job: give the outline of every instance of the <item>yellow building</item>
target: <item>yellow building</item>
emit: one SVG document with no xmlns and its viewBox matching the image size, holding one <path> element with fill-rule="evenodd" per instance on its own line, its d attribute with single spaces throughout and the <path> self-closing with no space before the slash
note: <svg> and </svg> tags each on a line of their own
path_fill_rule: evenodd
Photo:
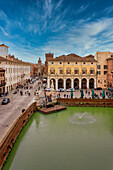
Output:
<svg viewBox="0 0 113 170">
<path fill-rule="evenodd" d="M 100 87 L 104 89 L 107 88 L 108 84 L 108 77 L 109 79 L 108 74 L 108 65 L 107 60 L 109 57 L 110 59 L 113 54 L 112 52 L 96 52 L 95 57 L 95 58 L 97 61 L 97 87 Z"/>
<path fill-rule="evenodd" d="M 83 57 L 81 57 L 75 54 L 70 54 L 68 55 L 64 55 L 54 58 L 49 59 L 48 64 L 48 69 L 47 80 L 48 88 L 50 88 L 51 82 L 52 79 L 54 82 L 54 86 L 56 90 L 60 88 L 64 88 L 65 90 L 69 88 L 70 88 L 89 89 L 98 87 L 96 85 L 97 78 L 96 80 L 96 74 L 97 62 L 94 58 L 94 56 L 90 55 Z"/>
</svg>

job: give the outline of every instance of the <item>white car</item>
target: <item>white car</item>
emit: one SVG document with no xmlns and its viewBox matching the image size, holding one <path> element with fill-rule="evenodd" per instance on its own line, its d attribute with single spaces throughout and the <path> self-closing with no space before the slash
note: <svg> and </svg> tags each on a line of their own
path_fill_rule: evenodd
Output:
<svg viewBox="0 0 113 170">
<path fill-rule="evenodd" d="M 51 91 L 51 88 L 46 88 L 45 90 L 49 92 Z"/>
<path fill-rule="evenodd" d="M 59 88 L 58 91 L 59 92 L 64 92 L 64 89 L 63 88 Z"/>
<path fill-rule="evenodd" d="M 65 91 L 67 92 L 71 92 L 71 88 L 70 88 Z M 75 91 L 74 87 L 72 90 Z"/>
</svg>

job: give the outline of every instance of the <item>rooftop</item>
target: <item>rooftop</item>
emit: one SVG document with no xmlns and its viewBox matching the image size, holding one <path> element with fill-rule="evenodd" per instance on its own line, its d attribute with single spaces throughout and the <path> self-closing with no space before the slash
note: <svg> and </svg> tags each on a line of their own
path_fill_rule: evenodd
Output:
<svg viewBox="0 0 113 170">
<path fill-rule="evenodd" d="M 79 56 L 75 54 L 72 53 L 67 55 L 62 55 L 58 57 L 54 58 L 48 61 L 70 61 L 70 62 L 72 61 L 77 62 L 75 61 L 80 62 L 97 62 L 94 58 L 94 56 L 90 54 L 90 55 L 83 57 Z"/>
<path fill-rule="evenodd" d="M 1 44 L 0 47 L 3 46 L 9 48 L 9 47 L 3 44 Z"/>
</svg>

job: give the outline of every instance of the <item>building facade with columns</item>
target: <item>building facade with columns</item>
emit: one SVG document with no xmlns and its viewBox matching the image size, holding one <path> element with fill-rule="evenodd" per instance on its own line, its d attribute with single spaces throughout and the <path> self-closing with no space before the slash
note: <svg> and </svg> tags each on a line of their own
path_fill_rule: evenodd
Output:
<svg viewBox="0 0 113 170">
<path fill-rule="evenodd" d="M 60 88 L 64 88 L 65 90 L 69 88 L 84 89 L 92 89 L 97 87 L 96 83 L 97 83 L 96 71 L 97 65 L 97 61 L 95 60 L 93 55 L 89 55 L 84 57 L 81 57 L 75 54 L 71 54 L 67 55 L 64 55 L 54 58 L 49 59 L 48 63 L 47 78 L 47 85 L 49 89 L 51 86 L 51 81 L 52 79 L 54 83 L 54 87 L 57 91 Z M 46 56 L 47 58 L 47 55 Z"/>
</svg>

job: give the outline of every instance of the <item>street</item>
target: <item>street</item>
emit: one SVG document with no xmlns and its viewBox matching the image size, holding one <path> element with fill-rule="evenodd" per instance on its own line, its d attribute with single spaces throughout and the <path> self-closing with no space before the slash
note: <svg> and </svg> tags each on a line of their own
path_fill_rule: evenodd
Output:
<svg viewBox="0 0 113 170">
<path fill-rule="evenodd" d="M 0 104 L 0 141 L 1 141 L 8 130 L 16 119 L 22 112 L 22 109 L 26 109 L 29 105 L 35 101 L 34 98 L 35 98 L 34 94 L 35 90 L 38 90 L 38 82 L 40 81 L 36 81 L 34 84 L 30 84 L 29 86 L 33 86 L 33 88 L 28 90 L 26 89 L 22 89 L 23 93 L 23 95 L 21 96 L 19 91 L 17 94 L 13 94 L 13 92 L 9 94 L 10 95 L 6 96 L 6 98 L 9 97 L 10 99 L 10 103 L 9 103 L 5 105 L 1 105 L 1 103 Z M 28 91 L 30 92 L 30 97 L 29 95 L 25 95 L 25 92 Z M 41 95 L 43 94 L 41 89 L 39 93 Z M 0 99 L 0 103 L 2 100 L 0 97 Z"/>
</svg>

